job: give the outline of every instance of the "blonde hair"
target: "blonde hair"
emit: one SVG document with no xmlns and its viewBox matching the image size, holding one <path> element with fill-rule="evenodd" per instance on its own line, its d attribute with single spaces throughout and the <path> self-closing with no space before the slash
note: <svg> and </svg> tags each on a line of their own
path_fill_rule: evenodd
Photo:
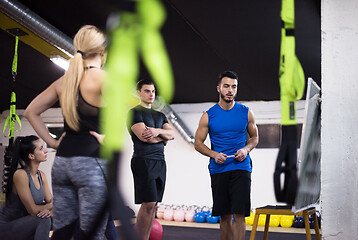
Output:
<svg viewBox="0 0 358 240">
<path fill-rule="evenodd" d="M 63 80 L 63 84 L 61 100 L 61 106 L 64 117 L 66 122 L 71 129 L 75 131 L 79 131 L 79 117 L 77 112 L 76 105 L 78 93 L 80 82 L 83 76 L 84 72 L 84 66 L 83 61 L 86 59 L 92 58 L 98 55 L 102 55 L 102 65 L 104 64 L 106 57 L 106 39 L 104 33 L 94 26 L 90 25 L 85 25 L 78 31 L 74 38 L 74 44 L 75 52 L 74 56 L 70 61 L 68 69 L 64 75 Z"/>
</svg>

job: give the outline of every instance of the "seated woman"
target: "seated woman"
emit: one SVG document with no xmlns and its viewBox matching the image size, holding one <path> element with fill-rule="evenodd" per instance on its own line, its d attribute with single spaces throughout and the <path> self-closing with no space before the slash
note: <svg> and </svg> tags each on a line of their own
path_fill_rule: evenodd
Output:
<svg viewBox="0 0 358 240">
<path fill-rule="evenodd" d="M 6 201 L 0 208 L 0 238 L 3 239 L 19 240 L 30 239 L 40 240 L 44 239 L 48 240 L 51 226 L 52 208 L 52 196 L 44 173 L 38 169 L 40 163 L 47 161 L 47 150 L 39 138 L 35 136 L 28 136 L 24 137 L 18 137 L 15 142 L 9 177 L 6 186 Z M 20 163 L 21 168 L 17 169 Z"/>
</svg>

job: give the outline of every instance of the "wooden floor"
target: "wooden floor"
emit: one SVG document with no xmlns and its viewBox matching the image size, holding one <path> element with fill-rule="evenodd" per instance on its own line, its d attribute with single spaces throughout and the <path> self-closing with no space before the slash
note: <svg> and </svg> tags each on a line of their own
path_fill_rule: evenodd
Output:
<svg viewBox="0 0 358 240">
<path fill-rule="evenodd" d="M 157 219 L 160 224 L 164 226 L 174 226 L 183 227 L 202 228 L 215 229 L 219 229 L 220 227 L 219 223 L 215 224 L 206 223 L 186 222 L 167 221 L 161 219 Z M 288 228 L 278 227 L 270 227 L 268 232 L 289 233 L 293 233 L 306 234 L 305 229 L 303 228 L 296 228 L 292 227 Z M 259 226 L 258 225 L 257 230 L 258 231 L 263 232 L 265 227 Z M 120 226 L 120 222 L 118 220 L 114 220 L 115 224 L 116 227 Z M 246 226 L 246 231 L 251 231 L 252 227 L 253 226 Z M 311 234 L 315 234 L 315 233 L 314 229 L 311 229 Z M 50 231 L 50 238 L 52 235 L 52 231 Z M 135 223 L 135 219 L 134 218 L 133 223 Z"/>
<path fill-rule="evenodd" d="M 186 222 L 167 221 L 161 219 L 157 219 L 160 224 L 162 225 L 169 226 L 190 227 L 204 228 L 219 229 L 220 227 L 219 223 L 215 224 L 206 223 Z M 305 234 L 305 228 L 296 228 L 292 227 L 288 228 L 278 227 L 270 227 L 269 230 L 270 232 L 291 233 L 300 233 Z M 256 231 L 264 231 L 264 227 L 262 226 L 258 226 Z M 250 231 L 252 230 L 252 226 L 246 226 L 246 230 Z M 115 226 L 119 226 L 120 222 L 116 220 L 115 222 Z M 315 233 L 314 229 L 311 229 L 311 234 L 315 234 Z"/>
</svg>

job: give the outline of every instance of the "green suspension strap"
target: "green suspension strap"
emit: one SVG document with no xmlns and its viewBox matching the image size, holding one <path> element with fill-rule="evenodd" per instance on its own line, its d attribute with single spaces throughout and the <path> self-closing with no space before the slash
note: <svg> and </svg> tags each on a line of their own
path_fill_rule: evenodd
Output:
<svg viewBox="0 0 358 240">
<path fill-rule="evenodd" d="M 10 104 L 10 112 L 4 124 L 3 133 L 4 137 L 6 137 L 5 131 L 6 131 L 7 126 L 9 126 L 9 131 L 8 135 L 9 139 L 9 144 L 6 148 L 5 150 L 4 161 L 4 169 L 2 189 L 4 193 L 6 189 L 6 188 L 4 180 L 8 177 L 11 164 L 11 160 L 12 156 L 14 140 L 15 124 L 17 120 L 19 127 L 20 128 L 15 131 L 20 131 L 21 129 L 21 122 L 19 117 L 16 113 L 16 101 L 15 86 L 17 73 L 18 51 L 18 36 L 15 36 L 15 48 L 13 61 L 12 68 L 12 77 L 13 75 L 12 90 Z"/>
<path fill-rule="evenodd" d="M 21 122 L 19 117 L 16 113 L 16 100 L 15 85 L 16 81 L 17 71 L 18 53 L 17 55 L 18 47 L 18 36 L 16 36 L 15 39 L 15 49 L 12 67 L 12 71 L 13 81 L 11 97 L 10 104 L 10 113 L 5 122 L 3 130 L 4 137 L 6 137 L 5 132 L 8 125 L 9 125 L 9 133 L 8 135 L 9 139 L 9 143 L 13 142 L 15 127 L 15 122 L 17 121 L 19 125 L 19 129 L 15 130 L 20 132 L 21 128 Z"/>
<path fill-rule="evenodd" d="M 123 12 L 120 16 L 120 26 L 112 30 L 110 39 L 110 43 L 106 65 L 107 76 L 105 82 L 103 98 L 106 107 L 101 112 L 101 118 L 102 128 L 105 135 L 105 142 L 101 147 L 101 155 L 108 160 L 112 160 L 112 154 L 121 150 L 124 143 L 124 135 L 126 123 L 126 117 L 129 106 L 133 105 L 135 101 L 133 95 L 130 94 L 134 89 L 139 70 L 139 60 L 137 57 L 138 48 L 137 50 L 140 27 L 137 16 L 133 13 L 129 12 Z"/>
<path fill-rule="evenodd" d="M 163 6 L 159 0 L 147 0 L 139 2 L 137 10 L 142 24 L 142 29 L 140 41 L 140 47 L 143 60 L 156 84 L 161 97 L 163 98 L 166 103 L 171 102 L 174 92 L 174 79 L 170 62 L 160 30 L 166 19 L 166 13 Z"/>
<path fill-rule="evenodd" d="M 107 159 L 111 159 L 113 152 L 121 151 L 124 141 L 124 135 L 128 110 L 132 106 L 138 101 L 132 94 L 138 76 L 139 68 L 139 54 L 141 54 L 144 62 L 157 86 L 159 93 L 168 104 L 171 100 L 174 92 L 173 76 L 170 62 L 160 31 L 166 17 L 165 9 L 160 0 L 146 0 L 136 2 L 135 12 L 120 12 L 120 25 L 111 31 L 111 44 L 109 49 L 106 67 L 107 73 L 107 77 L 105 83 L 105 88 L 104 101 L 106 106 L 101 115 L 104 131 L 106 139 L 101 150 L 102 156 Z"/>
<path fill-rule="evenodd" d="M 128 110 L 139 101 L 133 95 L 133 93 L 139 73 L 139 55 L 143 58 L 144 63 L 152 77 L 157 87 L 160 94 L 168 104 L 171 100 L 174 92 L 173 85 L 173 76 L 170 63 L 162 37 L 160 33 L 160 29 L 165 20 L 165 9 L 160 0 L 143 0 L 134 2 L 135 8 L 130 7 L 126 8 L 126 2 L 122 2 L 125 9 L 120 12 L 119 21 L 119 25 L 110 30 L 110 44 L 108 54 L 107 62 L 105 66 L 107 74 L 104 85 L 104 89 L 103 98 L 105 106 L 101 112 L 101 126 L 105 136 L 104 144 L 101 145 L 101 156 L 108 161 L 109 203 L 111 210 L 117 214 L 122 225 L 122 235 L 123 239 L 134 240 L 139 239 L 133 229 L 124 201 L 117 187 L 118 179 L 117 173 L 120 166 L 119 162 L 121 158 L 121 151 L 124 144 L 124 135 L 126 128 Z M 100 214 L 95 223 L 99 223 L 101 215 Z M 103 208 L 101 212 L 107 211 Z"/>
<path fill-rule="evenodd" d="M 280 61 L 279 76 L 281 100 L 281 120 L 282 130 L 281 145 L 276 164 L 274 176 L 274 185 L 276 198 L 278 202 L 285 202 L 289 204 L 294 204 L 294 201 L 298 182 L 297 177 L 297 136 L 296 113 L 296 106 L 295 101 L 301 99 L 303 95 L 305 83 L 304 80 L 304 73 L 300 63 L 295 54 L 295 29 L 294 6 L 294 0 L 282 0 L 281 21 L 282 19 L 281 38 L 281 46 Z M 281 188 L 281 174 L 284 174 L 284 184 Z"/>
<path fill-rule="evenodd" d="M 303 95 L 305 84 L 304 72 L 300 63 L 295 53 L 295 34 L 294 7 L 294 0 L 282 0 L 282 6 L 281 17 L 282 21 L 281 36 L 281 52 L 280 61 L 279 78 L 280 82 L 281 104 L 281 125 L 296 125 L 296 114 L 295 101 L 301 99 Z"/>
</svg>

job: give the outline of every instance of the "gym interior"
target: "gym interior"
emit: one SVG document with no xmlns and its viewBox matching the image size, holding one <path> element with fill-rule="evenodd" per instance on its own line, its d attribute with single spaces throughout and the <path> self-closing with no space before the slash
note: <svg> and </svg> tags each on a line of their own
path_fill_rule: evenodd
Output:
<svg viewBox="0 0 358 240">
<path fill-rule="evenodd" d="M 162 0 L 165 11 L 165 19 L 160 29 L 166 52 L 170 60 L 173 77 L 173 96 L 167 106 L 158 100 L 157 109 L 164 112 L 175 131 L 175 139 L 164 148 L 167 167 L 167 179 L 163 200 L 157 208 L 173 210 L 172 219 L 157 218 L 162 227 L 163 239 L 219 239 L 218 224 L 174 219 L 175 210 L 209 211 L 213 203 L 208 168 L 209 159 L 196 151 L 193 144 L 195 132 L 202 114 L 218 101 L 216 87 L 218 74 L 225 70 L 235 70 L 239 76 L 239 85 L 236 101 L 248 106 L 254 113 L 260 139 L 259 144 L 250 154 L 253 165 L 251 191 L 251 210 L 265 206 L 280 206 L 286 204 L 276 199 L 273 179 L 277 159 L 282 141 L 280 87 L 279 75 L 281 32 L 281 1 L 263 1 L 247 2 L 231 0 L 219 2 Z M 356 239 L 357 233 L 358 216 L 355 212 L 358 195 L 358 177 L 356 170 L 358 163 L 358 149 L 354 142 L 358 141 L 358 109 L 354 106 L 358 101 L 357 67 L 358 51 L 355 45 L 358 40 L 358 5 L 353 1 L 295 0 L 295 53 L 302 66 L 305 85 L 303 96 L 295 101 L 295 118 L 298 131 L 297 142 L 297 175 L 302 174 L 302 149 L 307 121 L 309 79 L 313 80 L 320 91 L 320 147 L 319 168 L 316 172 L 318 178 L 312 188 L 318 189 L 318 198 L 302 209 L 314 207 L 320 219 L 320 239 Z M 1 116 L 0 129 L 5 129 L 0 141 L 0 158 L 1 162 L 9 140 L 6 124 L 10 111 L 11 92 L 16 91 L 16 113 L 21 121 L 21 130 L 16 122 L 14 137 L 36 134 L 23 114 L 29 103 L 66 71 L 52 62 L 55 56 L 66 61 L 71 57 L 71 46 L 65 45 L 84 24 L 92 24 L 111 34 L 109 19 L 125 9 L 123 1 L 63 1 L 57 4 L 50 1 L 10 1 L 1 0 L 0 17 L 0 56 L 0 110 Z M 123 131 L 123 145 L 117 173 L 118 177 L 117 185 L 127 206 L 137 214 L 139 207 L 134 202 L 133 178 L 130 169 L 130 163 L 133 150 L 132 142 L 128 131 Z M 270 226 L 268 239 L 306 239 L 305 226 L 296 227 L 293 217 L 290 226 Z M 63 117 L 58 102 L 42 115 L 49 131 L 58 136 L 63 128 Z M 50 148 L 47 161 L 41 165 L 51 186 L 51 169 L 56 151 Z M 153 78 L 145 62 L 138 53 L 138 78 Z M 12 74 L 15 40 L 15 35 L 19 35 L 17 69 L 16 77 Z M 207 234 L 202 238 L 193 233 L 183 236 L 185 228 L 198 229 Z M 24 10 L 23 16 L 11 16 L 11 3 Z M 246 239 L 250 239 L 254 217 L 246 223 Z M 265 219 L 261 220 L 256 238 L 260 238 L 264 233 Z M 50 34 L 60 37 L 65 43 L 54 42 Z M 37 21 L 33 21 L 23 22 L 25 16 Z M 315 240 L 315 231 L 313 226 L 310 232 Z M 172 230 L 171 226 L 184 228 Z M 210 146 L 209 138 L 204 142 Z M 2 174 L 3 162 L 0 168 Z"/>
</svg>

